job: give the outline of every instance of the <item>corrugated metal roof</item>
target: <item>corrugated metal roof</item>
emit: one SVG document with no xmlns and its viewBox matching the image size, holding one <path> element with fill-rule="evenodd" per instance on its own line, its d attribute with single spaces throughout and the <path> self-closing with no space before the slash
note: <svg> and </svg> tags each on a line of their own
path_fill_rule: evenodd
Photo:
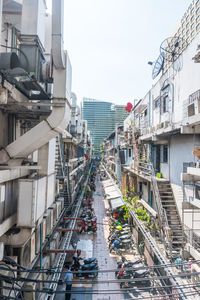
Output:
<svg viewBox="0 0 200 300">
<path fill-rule="evenodd" d="M 135 109 L 135 113 L 138 114 L 136 113 L 140 113 L 146 109 L 147 105 L 146 104 L 142 104 L 138 106 L 139 107 Z"/>
<path fill-rule="evenodd" d="M 113 185 L 113 181 L 111 180 L 107 180 L 102 182 L 104 189 L 109 186 L 112 186 Z"/>
<path fill-rule="evenodd" d="M 117 190 L 113 190 L 115 191 L 112 191 L 107 194 L 106 193 L 106 198 L 109 200 L 120 197 L 121 196 L 119 192 Z"/>
<path fill-rule="evenodd" d="M 115 209 L 124 205 L 124 204 L 121 197 L 117 197 L 119 198 L 112 199 L 110 202 L 111 204 L 111 208 L 114 209 Z"/>
</svg>

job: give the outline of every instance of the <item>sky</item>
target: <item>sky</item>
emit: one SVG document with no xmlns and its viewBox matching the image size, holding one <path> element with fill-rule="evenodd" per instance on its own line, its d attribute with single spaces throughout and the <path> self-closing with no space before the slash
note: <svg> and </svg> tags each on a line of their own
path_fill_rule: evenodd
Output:
<svg viewBox="0 0 200 300">
<path fill-rule="evenodd" d="M 65 31 L 64 35 L 65 47 L 67 49 L 72 65 L 72 89 L 76 94 L 80 103 L 83 97 L 85 97 L 108 101 L 118 104 L 125 104 L 134 100 L 143 98 L 151 87 L 153 83 L 151 76 L 152 68 L 147 61 L 155 61 L 159 54 L 159 49 L 161 42 L 172 34 L 192 0 L 82 0 L 65 0 Z M 47 0 L 47 5 L 50 1 L 51 0 Z"/>
</svg>

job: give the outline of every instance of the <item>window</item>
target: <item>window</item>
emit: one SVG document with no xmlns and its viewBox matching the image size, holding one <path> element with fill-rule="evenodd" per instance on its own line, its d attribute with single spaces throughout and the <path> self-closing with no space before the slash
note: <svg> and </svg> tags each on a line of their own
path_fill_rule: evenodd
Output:
<svg viewBox="0 0 200 300">
<path fill-rule="evenodd" d="M 144 116 L 147 116 L 147 108 L 144 112 Z"/>
<path fill-rule="evenodd" d="M 159 97 L 155 99 L 154 102 L 154 109 L 158 108 L 160 105 L 160 98 Z"/>
<path fill-rule="evenodd" d="M 163 97 L 162 106 L 162 111 L 163 113 L 168 112 L 168 109 L 169 99 L 168 95 L 167 95 Z"/>
<path fill-rule="evenodd" d="M 200 28 L 200 24 L 199 23 L 196 27 L 197 32 Z"/>
<path fill-rule="evenodd" d="M 194 18 L 194 15 L 192 16 L 190 21 L 193 22 Z"/>
<path fill-rule="evenodd" d="M 168 161 L 168 147 L 169 146 L 165 145 L 163 147 L 163 163 L 167 163 Z"/>
<path fill-rule="evenodd" d="M 189 30 L 186 31 L 186 36 L 190 35 L 189 34 Z"/>
<path fill-rule="evenodd" d="M 189 23 L 186 24 L 186 29 L 189 28 Z"/>
<path fill-rule="evenodd" d="M 190 12 L 192 15 L 194 12 L 194 8 L 192 8 Z"/>
<path fill-rule="evenodd" d="M 132 150 L 130 149 L 129 149 L 129 156 L 130 158 L 132 154 Z"/>
<path fill-rule="evenodd" d="M 180 33 L 181 29 L 180 27 L 178 30 L 178 33 Z"/>
<path fill-rule="evenodd" d="M 200 11 L 200 9 L 199 7 L 196 11 L 197 16 L 198 15 Z"/>
<path fill-rule="evenodd" d="M 196 3 L 196 7 L 198 7 L 200 3 L 200 0 L 198 0 Z"/>
<path fill-rule="evenodd" d="M 191 37 L 193 37 L 195 32 L 194 33 L 194 29 L 191 33 Z"/>
<path fill-rule="evenodd" d="M 194 22 L 191 26 L 191 31 L 194 27 Z"/>
</svg>

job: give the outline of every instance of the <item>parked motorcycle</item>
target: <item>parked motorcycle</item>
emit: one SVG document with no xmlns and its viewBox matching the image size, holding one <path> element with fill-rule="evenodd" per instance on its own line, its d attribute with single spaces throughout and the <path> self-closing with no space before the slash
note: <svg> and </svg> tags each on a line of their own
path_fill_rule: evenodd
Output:
<svg viewBox="0 0 200 300">
<path fill-rule="evenodd" d="M 93 258 L 84 259 L 84 260 L 80 257 L 74 257 L 74 263 L 72 266 L 72 271 L 78 271 L 78 273 L 76 273 L 76 276 L 80 278 L 82 277 L 85 278 L 95 278 L 98 274 L 98 262 L 96 258 L 92 257 Z M 84 264 L 82 265 L 80 264 L 80 260 L 83 260 L 84 262 Z M 86 271 L 88 272 L 85 272 Z"/>
</svg>

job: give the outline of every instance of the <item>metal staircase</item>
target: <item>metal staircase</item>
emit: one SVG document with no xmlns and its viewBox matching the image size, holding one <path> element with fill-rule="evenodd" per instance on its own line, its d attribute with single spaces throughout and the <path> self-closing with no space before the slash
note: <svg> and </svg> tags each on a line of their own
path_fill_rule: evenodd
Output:
<svg viewBox="0 0 200 300">
<path fill-rule="evenodd" d="M 167 181 L 160 181 L 156 178 L 155 171 L 153 167 L 152 163 L 141 162 L 139 158 L 142 153 L 139 148 L 136 137 L 137 133 L 134 126 L 132 126 L 132 140 L 134 155 L 134 167 L 138 172 L 151 178 L 152 188 L 154 197 L 156 204 L 158 215 L 158 219 L 159 225 L 161 232 L 161 237 L 164 241 L 166 250 L 169 256 L 176 257 L 180 252 L 183 247 L 184 241 L 184 235 L 183 228 L 174 196 L 173 193 L 170 182 L 166 180 Z"/>
<path fill-rule="evenodd" d="M 180 250 L 182 249 L 184 241 L 184 236 L 183 229 L 181 221 L 176 203 L 174 197 L 170 182 L 168 181 L 160 181 L 162 182 L 157 181 L 156 177 L 152 175 L 152 185 L 154 197 L 156 203 L 158 214 L 159 225 L 162 231 L 162 237 L 165 242 L 166 250 L 168 250 L 168 256 L 175 257 L 180 254 Z"/>
<path fill-rule="evenodd" d="M 66 209 L 69 205 L 71 201 L 71 197 L 69 181 L 69 171 L 67 166 L 66 165 L 66 159 L 64 153 L 64 145 L 61 134 L 59 134 L 56 138 L 56 158 L 55 162 L 56 178 L 57 179 L 59 180 L 59 184 L 64 188 L 59 190 L 59 196 L 64 198 L 64 205 Z"/>
<path fill-rule="evenodd" d="M 170 237 L 170 241 L 172 246 L 172 251 L 176 252 L 180 252 L 180 250 L 183 246 L 184 240 L 184 236 L 182 223 L 179 214 L 178 210 L 171 186 L 170 182 L 168 181 L 164 181 L 166 182 L 159 182 L 158 184 L 158 188 L 161 201 L 163 209 L 165 210 L 168 223 L 170 229 L 169 233 Z"/>
</svg>

